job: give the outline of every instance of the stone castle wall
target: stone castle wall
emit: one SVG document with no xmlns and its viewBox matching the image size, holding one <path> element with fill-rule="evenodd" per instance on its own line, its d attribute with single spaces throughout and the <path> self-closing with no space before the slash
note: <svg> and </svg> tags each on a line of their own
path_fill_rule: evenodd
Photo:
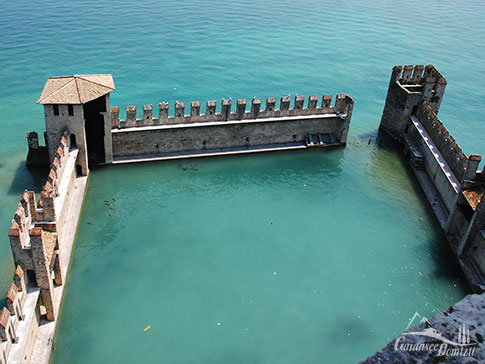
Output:
<svg viewBox="0 0 485 364">
<path fill-rule="evenodd" d="M 477 171 L 482 156 L 465 154 L 453 137 L 437 116 L 446 85 L 446 80 L 433 66 L 429 65 L 423 70 L 422 66 L 405 66 L 403 71 L 401 66 L 394 67 L 392 73 L 380 128 L 396 140 L 404 142 L 405 153 L 409 155 L 414 171 L 421 186 L 471 287 L 475 292 L 485 292 L 485 229 L 484 211 L 485 171 Z"/>
<path fill-rule="evenodd" d="M 434 143 L 438 148 L 455 175 L 461 183 L 462 179 L 474 179 L 476 174 L 477 169 L 481 160 L 481 156 L 473 155 L 467 156 L 462 150 L 460 146 L 439 119 L 431 106 L 426 102 L 422 102 L 417 110 L 416 115 L 430 136 Z"/>
<path fill-rule="evenodd" d="M 405 66 L 395 66 L 392 71 L 388 91 L 381 121 L 380 128 L 384 130 L 395 139 L 399 139 L 401 133 L 405 131 L 409 118 L 415 111 L 416 106 L 423 100 L 427 101 L 432 110 L 436 113 L 439 109 L 444 93 L 447 84 L 446 80 L 432 64 L 425 67 L 422 65 L 407 65 Z"/>
<path fill-rule="evenodd" d="M 8 233 L 16 269 L 14 277 L 6 298 L 4 307 L 0 315 L 0 364 L 36 361 L 31 356 L 41 321 L 56 321 L 60 301 L 59 291 L 56 295 L 55 287 L 62 286 L 66 276 L 61 267 L 62 234 L 59 223 L 69 206 L 69 195 L 73 187 L 72 178 L 76 173 L 75 162 L 78 155 L 77 150 L 70 150 L 68 143 L 68 134 L 66 130 L 62 135 L 54 154 L 54 158 L 49 170 L 47 179 L 38 199 L 33 191 L 26 191 L 22 194 Z"/>
<path fill-rule="evenodd" d="M 200 114 L 200 102 L 192 102 L 190 115 L 185 115 L 185 104 L 176 102 L 174 116 L 169 116 L 168 104 L 164 103 L 159 104 L 159 117 L 154 119 L 152 105 L 144 105 L 143 119 L 136 119 L 136 106 L 127 106 L 126 120 L 120 120 L 119 108 L 111 108 L 113 158 L 142 155 L 161 155 L 171 153 L 185 153 L 236 148 L 250 148 L 258 146 L 265 146 L 304 143 L 306 134 L 316 133 L 333 134 L 340 145 L 345 145 L 354 101 L 348 95 L 338 94 L 335 103 L 331 105 L 332 95 L 324 95 L 319 105 L 317 96 L 311 95 L 305 108 L 305 96 L 295 96 L 294 107 L 290 109 L 290 96 L 281 97 L 279 109 L 276 108 L 276 98 L 268 98 L 264 109 L 261 108 L 261 99 L 253 98 L 250 110 L 246 110 L 247 102 L 243 99 L 237 100 L 235 113 L 231 109 L 232 103 L 231 99 L 222 101 L 220 112 L 216 112 L 216 101 L 207 101 L 205 114 Z"/>
</svg>

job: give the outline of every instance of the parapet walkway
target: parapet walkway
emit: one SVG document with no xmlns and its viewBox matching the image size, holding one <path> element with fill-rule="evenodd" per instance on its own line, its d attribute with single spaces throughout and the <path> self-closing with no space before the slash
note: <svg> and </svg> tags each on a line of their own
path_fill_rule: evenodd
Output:
<svg viewBox="0 0 485 364">
<path fill-rule="evenodd" d="M 54 287 L 54 295 L 56 311 L 59 315 L 67 274 L 72 253 L 79 220 L 81 213 L 88 177 L 86 176 L 79 176 L 71 181 L 68 173 L 64 173 L 59 185 L 59 195 L 56 199 L 63 203 L 57 207 L 59 210 L 68 209 L 61 214 L 65 217 L 58 224 L 58 228 L 60 245 L 61 271 L 64 284 Z M 36 364 L 48 364 L 54 342 L 54 336 L 58 318 L 54 321 L 49 321 L 42 319 L 38 328 L 31 357 L 36 359 Z M 77 155 L 77 149 L 70 152 L 68 163 L 66 167 L 75 162 Z M 73 184 L 68 192 L 68 187 L 69 183 Z M 70 171 L 67 167 L 64 171 Z M 70 167 L 74 168 L 74 164 Z"/>
<path fill-rule="evenodd" d="M 430 150 L 446 176 L 457 194 L 459 191 L 459 187 L 460 183 L 442 155 L 439 149 L 434 143 L 426 130 L 419 120 L 416 116 L 410 116 L 411 121 L 418 131 Z"/>
</svg>

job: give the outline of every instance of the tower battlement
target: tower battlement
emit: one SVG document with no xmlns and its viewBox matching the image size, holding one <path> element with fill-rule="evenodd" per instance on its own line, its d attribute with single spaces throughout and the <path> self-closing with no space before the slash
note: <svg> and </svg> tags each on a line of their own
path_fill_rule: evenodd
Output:
<svg viewBox="0 0 485 364">
<path fill-rule="evenodd" d="M 441 74 L 433 65 L 418 65 L 414 66 L 410 65 L 403 66 L 399 65 L 393 67 L 390 79 L 386 101 L 381 121 L 380 128 L 385 131 L 395 139 L 399 138 L 401 133 L 405 131 L 408 120 L 410 116 L 416 113 L 418 108 L 422 101 L 426 101 L 428 105 L 434 113 L 438 113 L 447 83 L 445 78 Z"/>
</svg>

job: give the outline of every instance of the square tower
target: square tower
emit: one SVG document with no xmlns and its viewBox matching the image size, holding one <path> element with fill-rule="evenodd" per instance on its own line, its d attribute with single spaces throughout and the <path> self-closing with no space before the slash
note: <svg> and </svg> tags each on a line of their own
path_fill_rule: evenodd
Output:
<svg viewBox="0 0 485 364">
<path fill-rule="evenodd" d="M 403 67 L 399 65 L 393 68 L 383 113 L 380 125 L 380 129 L 386 132 L 395 139 L 399 139 L 400 135 L 404 132 L 407 126 L 410 116 L 415 114 L 422 101 L 426 101 L 431 108 L 433 112 L 437 114 L 443 97 L 447 82 L 446 80 L 433 65 L 418 65 L 414 66 L 410 65 Z"/>
<path fill-rule="evenodd" d="M 112 149 L 110 111 L 110 93 L 115 89 L 112 74 L 96 74 L 94 75 L 81 75 L 54 77 L 48 79 L 40 96 L 37 103 L 44 105 L 44 110 L 46 126 L 46 141 L 50 163 L 54 158 L 58 143 L 64 131 L 67 130 L 69 134 L 69 148 L 79 148 L 77 163 L 82 175 L 87 175 L 88 167 L 99 164 L 112 163 Z"/>
</svg>

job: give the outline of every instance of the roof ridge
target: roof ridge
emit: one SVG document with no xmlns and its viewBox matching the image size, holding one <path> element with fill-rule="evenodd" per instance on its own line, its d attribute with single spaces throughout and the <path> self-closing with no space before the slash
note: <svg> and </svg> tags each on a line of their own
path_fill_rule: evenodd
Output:
<svg viewBox="0 0 485 364">
<path fill-rule="evenodd" d="M 48 77 L 48 79 L 55 79 L 68 78 L 72 78 L 75 76 L 70 75 L 72 76 L 56 76 Z"/>
<path fill-rule="evenodd" d="M 70 83 L 76 79 L 74 78 L 73 78 L 60 87 L 56 89 L 50 93 L 46 95 L 41 99 L 38 100 L 37 103 L 41 103 L 41 101 L 52 95 L 57 92 L 64 88 Z"/>
<path fill-rule="evenodd" d="M 74 78 L 76 86 L 76 90 L 78 94 L 79 99 L 81 103 L 82 105 L 83 103 L 82 96 L 80 90 L 78 82 L 78 78 L 80 77 L 74 77 L 73 75 L 73 80 Z"/>
<path fill-rule="evenodd" d="M 106 85 L 90 80 L 83 77 L 84 76 L 98 76 L 96 75 L 80 75 L 76 78 L 78 79 L 82 79 L 84 81 L 104 87 L 110 89 L 114 90 L 114 87 L 113 89 L 110 87 Z"/>
</svg>

